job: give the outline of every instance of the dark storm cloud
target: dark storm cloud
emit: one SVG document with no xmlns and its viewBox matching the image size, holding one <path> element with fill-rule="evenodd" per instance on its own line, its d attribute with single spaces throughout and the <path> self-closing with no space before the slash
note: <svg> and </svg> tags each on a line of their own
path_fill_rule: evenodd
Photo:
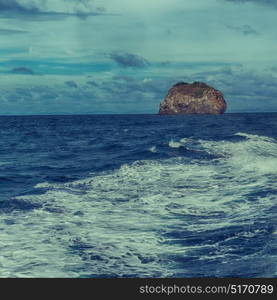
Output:
<svg viewBox="0 0 277 300">
<path fill-rule="evenodd" d="M 86 82 L 88 86 L 89 85 L 92 86 L 97 87 L 98 85 L 95 81 L 91 80 Z"/>
<path fill-rule="evenodd" d="M 226 28 L 239 32 L 245 35 L 245 36 L 252 35 L 258 35 L 258 32 L 249 25 L 238 26 L 226 25 Z"/>
<path fill-rule="evenodd" d="M 74 81 L 66 81 L 65 84 L 69 87 L 74 88 L 78 88 L 78 84 Z"/>
<path fill-rule="evenodd" d="M 0 12 L 8 12 L 27 13 L 35 13 L 39 12 L 39 10 L 34 3 L 30 2 L 29 4 L 24 4 L 26 5 L 21 4 L 16 0 L 0 0 Z"/>
<path fill-rule="evenodd" d="M 143 68 L 149 66 L 150 64 L 146 59 L 141 56 L 135 54 L 127 53 L 112 53 L 111 55 L 110 53 L 110 58 L 116 62 L 119 65 L 123 67 L 128 67 Z"/>
<path fill-rule="evenodd" d="M 277 0 L 224 0 L 225 2 L 242 3 L 254 3 L 262 5 L 265 5 L 277 8 Z"/>
<path fill-rule="evenodd" d="M 16 67 L 18 68 L 13 68 L 10 72 L 14 74 L 20 74 L 29 75 L 33 75 L 34 73 L 35 72 L 31 69 L 26 67 Z"/>
<path fill-rule="evenodd" d="M 19 16 L 26 16 L 24 17 L 31 16 L 35 17 L 38 16 L 51 17 L 51 16 L 55 17 L 76 16 L 83 17 L 93 15 L 100 15 L 104 14 L 105 10 L 104 8 L 96 8 L 92 9 L 90 5 L 92 1 L 90 0 L 75 0 L 77 1 L 71 0 L 72 1 L 64 0 L 60 0 L 64 5 L 64 11 L 56 11 L 53 9 L 51 9 L 51 5 L 47 6 L 48 2 L 43 0 L 36 2 L 31 1 L 33 0 L 21 2 L 20 0 L 0 0 L 0 14 L 4 14 L 6 16 L 13 17 L 14 15 Z M 82 5 L 82 9 L 76 7 L 68 11 L 68 7 L 74 3 Z"/>
</svg>

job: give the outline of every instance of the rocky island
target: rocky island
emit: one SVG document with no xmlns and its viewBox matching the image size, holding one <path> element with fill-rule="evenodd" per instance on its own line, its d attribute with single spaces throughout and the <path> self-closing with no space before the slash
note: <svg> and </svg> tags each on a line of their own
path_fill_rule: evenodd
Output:
<svg viewBox="0 0 277 300">
<path fill-rule="evenodd" d="M 169 91 L 167 95 L 160 105 L 159 114 L 163 115 L 178 114 L 222 114 L 226 111 L 227 105 L 221 92 L 206 84 L 202 82 L 195 82 L 191 84 L 183 82 L 179 82 L 172 87 Z"/>
</svg>

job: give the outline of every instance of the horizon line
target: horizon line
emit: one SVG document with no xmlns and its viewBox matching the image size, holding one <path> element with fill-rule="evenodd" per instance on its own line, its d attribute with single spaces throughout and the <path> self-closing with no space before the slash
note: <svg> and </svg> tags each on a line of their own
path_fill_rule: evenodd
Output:
<svg viewBox="0 0 277 300">
<path fill-rule="evenodd" d="M 257 112 L 229 112 L 222 114 L 171 114 L 165 115 L 157 113 L 45 113 L 25 114 L 0 114 L 0 117 L 11 117 L 32 116 L 72 116 L 93 115 L 98 116 L 111 115 L 119 115 L 117 116 L 124 115 L 150 115 L 155 116 L 153 115 L 165 117 L 166 116 L 220 116 L 234 114 L 257 114 L 261 113 L 262 114 L 266 114 L 277 113 L 277 111 L 261 111 Z"/>
</svg>

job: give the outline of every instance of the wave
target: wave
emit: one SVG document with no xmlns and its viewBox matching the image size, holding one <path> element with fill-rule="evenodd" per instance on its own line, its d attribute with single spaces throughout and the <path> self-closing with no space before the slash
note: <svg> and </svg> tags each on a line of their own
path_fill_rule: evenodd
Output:
<svg viewBox="0 0 277 300">
<path fill-rule="evenodd" d="M 245 172 L 252 172 L 254 176 L 259 176 L 262 174 L 276 174 L 277 170 L 276 166 L 277 164 L 277 148 L 275 139 L 263 136 L 254 135 L 242 133 L 236 133 L 235 136 L 240 136 L 245 137 L 244 141 L 237 142 L 233 142 L 225 141 L 219 142 L 200 140 L 201 144 L 206 151 L 210 153 L 223 155 L 228 158 L 227 162 L 225 161 L 223 162 L 227 163 L 230 168 L 234 168 L 238 173 Z"/>
<path fill-rule="evenodd" d="M 149 148 L 149 151 L 153 153 L 156 153 L 157 151 L 157 147 L 155 146 L 153 146 Z"/>
<path fill-rule="evenodd" d="M 183 147 L 183 143 L 179 142 L 177 142 L 172 140 L 168 143 L 169 147 L 174 148 L 178 148 Z"/>
<path fill-rule="evenodd" d="M 157 277 L 194 277 L 206 275 L 213 276 L 229 276 L 233 274 L 244 276 L 271 276 L 276 274 L 273 237 L 276 233 L 274 221 L 276 217 L 276 161 L 277 157 L 276 140 L 261 136 L 238 133 L 236 135 L 243 137 L 242 141 L 216 141 L 188 138 L 182 139 L 178 142 L 170 141 L 169 147 L 177 148 L 181 145 L 204 150 L 213 155 L 218 155 L 216 159 L 203 162 L 201 158 L 188 161 L 182 155 L 165 159 L 141 160 L 128 164 L 123 164 L 119 169 L 92 174 L 85 179 L 64 183 L 39 183 L 35 188 L 44 190 L 43 194 L 18 196 L 16 201 L 29 202 L 35 206 L 21 213 L 15 210 L 9 215 L 0 215 L 0 220 L 10 220 L 11 225 L 7 226 L 0 247 L 1 253 L 6 257 L 5 264 L 1 267 L 0 276 L 11 276 L 94 277 L 102 276 Z"/>
</svg>

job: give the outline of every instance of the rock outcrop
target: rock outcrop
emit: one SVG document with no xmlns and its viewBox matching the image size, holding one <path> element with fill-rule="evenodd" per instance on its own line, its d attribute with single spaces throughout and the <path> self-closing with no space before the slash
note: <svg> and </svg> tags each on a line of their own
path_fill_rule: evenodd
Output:
<svg viewBox="0 0 277 300">
<path fill-rule="evenodd" d="M 223 114 L 227 107 L 227 105 L 221 92 L 206 84 L 201 82 L 195 82 L 190 84 L 183 82 L 181 82 L 174 85 L 169 91 L 166 97 L 162 103 L 161 101 L 160 107 L 159 114 L 165 115 L 176 114 Z"/>
</svg>

